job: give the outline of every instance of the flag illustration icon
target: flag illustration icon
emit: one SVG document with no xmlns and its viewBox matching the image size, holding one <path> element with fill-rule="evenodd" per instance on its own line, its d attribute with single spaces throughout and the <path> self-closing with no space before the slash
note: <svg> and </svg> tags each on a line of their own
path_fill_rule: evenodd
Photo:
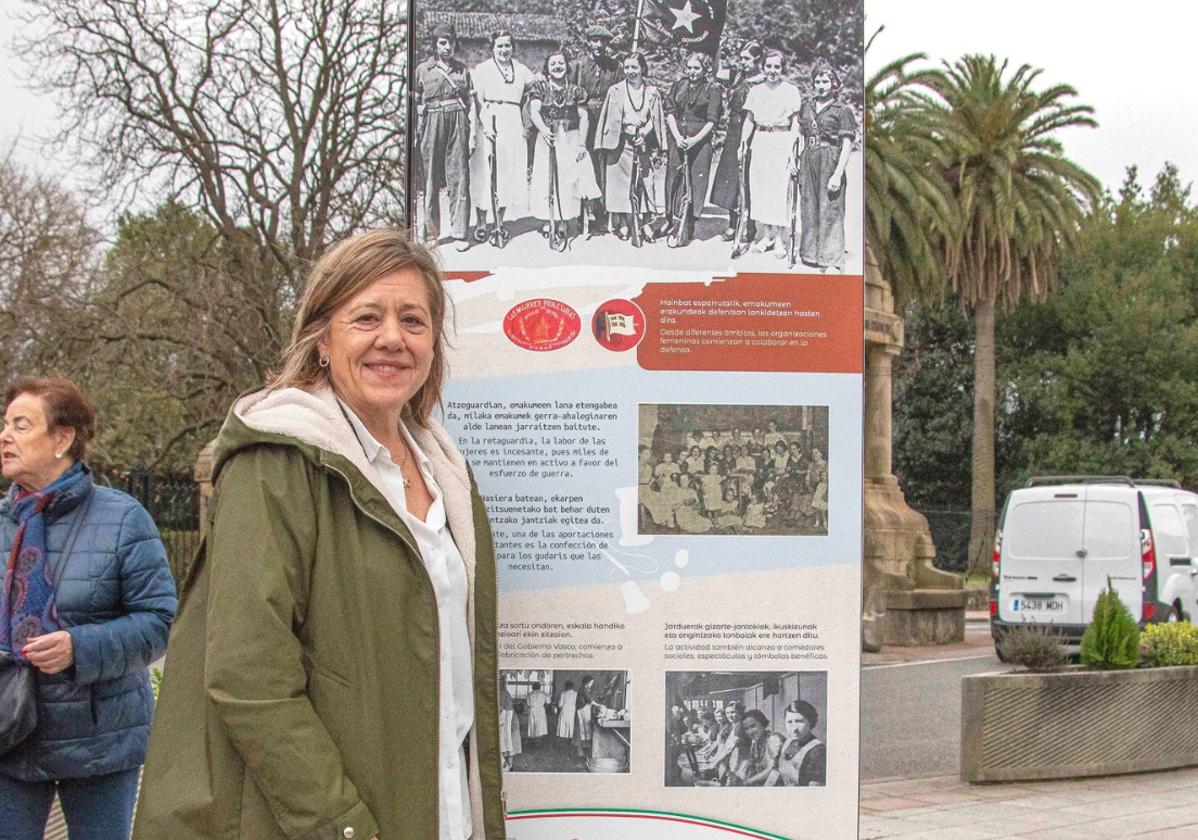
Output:
<svg viewBox="0 0 1198 840">
<path fill-rule="evenodd" d="M 638 305 L 627 299 L 612 299 L 600 305 L 596 310 L 591 321 L 593 334 L 600 345 L 606 349 L 615 352 L 627 351 L 637 346 L 646 333 L 647 321 L 644 313 Z"/>
<path fill-rule="evenodd" d="M 714 56 L 718 50 L 719 42 L 727 17 L 727 0 L 643 0 L 641 22 L 646 39 L 657 42 L 672 42 L 698 52 Z"/>
<path fill-rule="evenodd" d="M 634 316 L 629 314 L 615 313 L 605 313 L 607 334 L 612 335 L 637 336 L 637 325 Z"/>
</svg>

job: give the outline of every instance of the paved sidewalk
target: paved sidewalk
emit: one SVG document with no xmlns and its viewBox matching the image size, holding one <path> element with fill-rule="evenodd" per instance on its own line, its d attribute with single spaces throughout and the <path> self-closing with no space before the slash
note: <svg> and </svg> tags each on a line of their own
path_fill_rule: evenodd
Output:
<svg viewBox="0 0 1198 840">
<path fill-rule="evenodd" d="M 928 840 L 1103 840 L 1107 838 L 1143 838 L 1147 840 L 1190 840 L 1198 838 L 1198 767 L 1178 770 L 1100 778 L 1023 783 L 965 784 L 954 776 L 866 783 L 861 788 L 859 840 L 887 840 L 897 838 Z"/>
</svg>

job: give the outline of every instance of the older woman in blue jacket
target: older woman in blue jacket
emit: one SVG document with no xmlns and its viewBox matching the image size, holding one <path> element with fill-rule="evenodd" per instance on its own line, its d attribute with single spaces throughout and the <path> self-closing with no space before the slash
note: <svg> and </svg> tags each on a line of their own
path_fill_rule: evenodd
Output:
<svg viewBox="0 0 1198 840">
<path fill-rule="evenodd" d="M 144 759 L 153 704 L 146 666 L 163 654 L 176 604 L 175 588 L 156 526 L 139 502 L 117 490 L 95 486 L 83 458 L 94 427 L 94 411 L 75 385 L 66 379 L 23 379 L 8 389 L 0 441 L 0 467 L 12 484 L 0 504 L 0 556 L 7 560 L 0 596 L 0 651 L 36 669 L 38 723 L 31 735 L 0 757 L 0 836 L 6 840 L 40 840 L 56 789 L 72 840 L 128 839 L 139 768 Z"/>
</svg>

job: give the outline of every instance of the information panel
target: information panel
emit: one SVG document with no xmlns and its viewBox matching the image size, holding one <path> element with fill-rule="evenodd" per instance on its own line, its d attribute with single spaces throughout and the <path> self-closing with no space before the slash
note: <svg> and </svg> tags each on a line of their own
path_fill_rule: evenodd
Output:
<svg viewBox="0 0 1198 840">
<path fill-rule="evenodd" d="M 474 469 L 495 530 L 500 588 L 501 731 L 512 840 L 855 838 L 857 821 L 862 512 L 862 12 L 860 0 L 822 3 L 685 0 L 543 3 L 438 1 L 413 8 L 413 212 L 421 234 L 438 241 L 454 310 L 446 420 Z"/>
</svg>

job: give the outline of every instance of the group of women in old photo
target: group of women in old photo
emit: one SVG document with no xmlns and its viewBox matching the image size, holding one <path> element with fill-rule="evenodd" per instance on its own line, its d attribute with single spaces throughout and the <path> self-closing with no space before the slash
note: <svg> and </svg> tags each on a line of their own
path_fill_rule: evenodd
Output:
<svg viewBox="0 0 1198 840">
<path fill-rule="evenodd" d="M 642 533 L 723 534 L 784 533 L 825 533 L 828 508 L 828 463 L 818 446 L 804 446 L 800 435 L 783 433 L 772 420 L 764 430 L 719 432 L 694 431 L 675 448 L 654 449 L 642 443 L 639 453 L 640 529 Z"/>
<path fill-rule="evenodd" d="M 784 708 L 783 732 L 774 731 L 768 716 L 759 709 L 746 709 L 744 703 L 737 701 L 707 708 L 685 708 L 679 702 L 673 705 L 667 726 L 669 763 L 667 767 L 667 786 L 726 787 L 799 787 L 822 786 L 826 784 L 826 744 L 813 733 L 820 720 L 817 709 L 807 701 L 796 699 Z"/>
<path fill-rule="evenodd" d="M 839 99 L 840 79 L 837 70 L 821 58 L 811 68 L 809 93 L 799 91 L 784 53 L 750 40 L 719 66 L 706 53 L 685 54 L 674 67 L 652 67 L 642 50 L 614 50 L 612 32 L 600 25 L 589 27 L 581 54 L 562 48 L 551 51 L 536 68 L 520 62 L 513 32 L 501 28 L 490 35 L 490 56 L 469 68 L 459 57 L 454 27 L 441 23 L 432 29 L 431 54 L 416 67 L 413 90 L 417 103 L 415 176 L 425 234 L 450 240 L 460 252 L 485 241 L 502 248 L 512 238 L 511 221 L 532 216 L 552 247 L 562 250 L 573 236 L 609 234 L 637 246 L 663 239 L 674 248 L 695 240 L 697 220 L 716 211 L 724 220 L 722 236 L 736 257 L 750 249 L 835 274 L 844 271 L 846 170 L 857 131 L 856 113 Z M 673 83 L 658 85 L 656 76 L 677 77 Z M 441 195 L 448 197 L 448 214 L 441 210 Z M 439 229 L 447 216 L 449 231 Z"/>
</svg>

